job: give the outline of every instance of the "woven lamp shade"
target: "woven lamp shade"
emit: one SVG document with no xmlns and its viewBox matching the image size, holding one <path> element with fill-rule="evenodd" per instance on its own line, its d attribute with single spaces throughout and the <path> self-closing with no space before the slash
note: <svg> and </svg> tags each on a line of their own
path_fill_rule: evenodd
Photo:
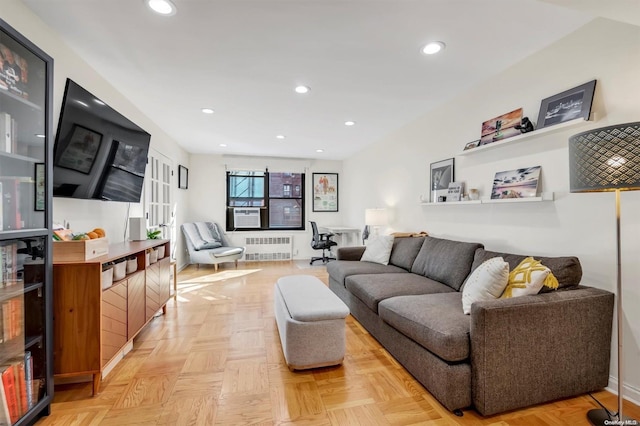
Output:
<svg viewBox="0 0 640 426">
<path fill-rule="evenodd" d="M 640 122 L 615 125 L 591 130 L 569 137 L 570 185 L 570 192 L 594 192 L 620 190 L 640 190 Z"/>
</svg>

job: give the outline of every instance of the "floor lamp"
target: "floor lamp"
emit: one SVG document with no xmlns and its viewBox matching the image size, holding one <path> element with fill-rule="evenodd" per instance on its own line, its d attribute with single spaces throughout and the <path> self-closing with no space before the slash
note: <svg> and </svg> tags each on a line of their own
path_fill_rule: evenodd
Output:
<svg viewBox="0 0 640 426">
<path fill-rule="evenodd" d="M 621 267 L 620 192 L 630 190 L 640 190 L 640 121 L 594 129 L 569 137 L 570 192 L 592 192 L 615 191 L 616 227 L 617 259 L 617 279 L 616 294 L 618 357 L 618 413 L 610 413 L 606 408 L 589 410 L 587 417 L 593 425 L 615 424 L 611 421 L 616 421 L 620 424 L 636 424 L 632 419 L 623 416 L 623 317 Z"/>
</svg>

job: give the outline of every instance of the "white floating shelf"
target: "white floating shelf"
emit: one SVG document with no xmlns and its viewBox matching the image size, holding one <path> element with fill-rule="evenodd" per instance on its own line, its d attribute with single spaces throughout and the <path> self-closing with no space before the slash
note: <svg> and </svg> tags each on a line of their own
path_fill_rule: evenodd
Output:
<svg viewBox="0 0 640 426">
<path fill-rule="evenodd" d="M 420 205 L 431 206 L 441 206 L 464 205 L 493 204 L 516 203 L 538 202 L 549 201 L 554 201 L 554 192 L 546 192 L 548 193 L 543 193 L 539 196 L 535 197 L 517 198 L 495 199 L 486 199 L 466 201 L 452 202 L 421 202 Z"/>
<path fill-rule="evenodd" d="M 443 202 L 421 202 L 422 205 L 437 206 L 441 206 L 448 205 L 446 206 L 457 205 L 464 205 L 481 204 L 481 200 L 471 200 L 469 201 L 465 201 Z"/>
<path fill-rule="evenodd" d="M 499 141 L 473 148 L 461 152 L 456 156 L 463 156 L 472 155 L 482 151 L 490 150 L 504 146 L 514 144 L 532 139 L 538 136 L 545 135 L 549 135 L 555 133 L 587 123 L 587 121 L 582 118 L 579 118 L 565 122 L 541 129 L 515 136 Z"/>
<path fill-rule="evenodd" d="M 548 193 L 543 193 L 537 197 L 516 198 L 494 199 L 485 199 L 481 200 L 481 204 L 488 204 L 511 203 L 536 202 L 549 201 L 554 201 L 554 195 L 553 191 Z"/>
</svg>

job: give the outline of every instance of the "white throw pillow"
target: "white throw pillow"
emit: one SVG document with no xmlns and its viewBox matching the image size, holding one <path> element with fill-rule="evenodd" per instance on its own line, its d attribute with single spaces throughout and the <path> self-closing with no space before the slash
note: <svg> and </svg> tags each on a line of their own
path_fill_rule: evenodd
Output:
<svg viewBox="0 0 640 426">
<path fill-rule="evenodd" d="M 499 298 L 507 286 L 509 275 L 509 264 L 501 257 L 495 257 L 484 262 L 472 272 L 465 284 L 462 295 L 463 310 L 464 314 L 470 314 L 471 310 L 471 306 L 475 301 L 491 300 Z"/>
<path fill-rule="evenodd" d="M 393 246 L 394 238 L 391 234 L 387 236 L 379 236 L 368 240 L 366 246 L 365 250 L 360 260 L 388 265 L 391 252 Z"/>
</svg>

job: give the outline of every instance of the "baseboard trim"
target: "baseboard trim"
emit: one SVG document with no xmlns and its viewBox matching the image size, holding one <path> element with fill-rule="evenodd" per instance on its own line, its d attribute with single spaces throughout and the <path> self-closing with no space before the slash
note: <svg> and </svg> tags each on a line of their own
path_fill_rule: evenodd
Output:
<svg viewBox="0 0 640 426">
<path fill-rule="evenodd" d="M 636 405 L 640 406 L 640 389 L 636 387 L 624 384 L 623 395 L 624 399 L 630 401 Z M 610 376 L 608 386 L 606 390 L 616 395 L 618 394 L 618 382 L 616 377 Z"/>
</svg>

